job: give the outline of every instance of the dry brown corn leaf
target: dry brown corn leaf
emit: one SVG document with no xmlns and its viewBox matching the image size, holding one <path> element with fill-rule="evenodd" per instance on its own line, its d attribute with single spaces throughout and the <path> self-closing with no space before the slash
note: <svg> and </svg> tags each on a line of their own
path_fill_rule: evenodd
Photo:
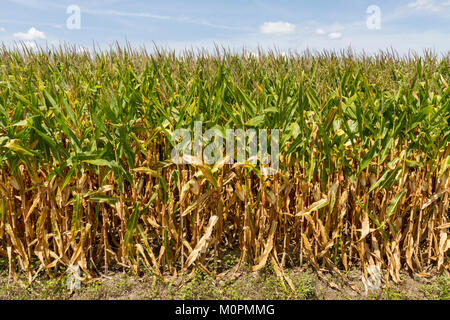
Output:
<svg viewBox="0 0 450 320">
<path fill-rule="evenodd" d="M 272 223 L 267 242 L 264 248 L 264 251 L 260 259 L 259 263 L 251 268 L 252 271 L 256 271 L 261 269 L 266 263 L 270 253 L 273 248 L 274 242 L 274 236 L 277 226 L 277 222 L 275 219 Z"/>
<path fill-rule="evenodd" d="M 195 248 L 190 254 L 187 260 L 186 259 L 186 264 L 185 269 L 187 268 L 194 263 L 197 259 L 199 255 L 205 248 L 207 244 L 211 238 L 211 235 L 214 227 L 218 220 L 218 216 L 214 215 L 210 219 L 205 233 L 197 244 Z"/>
</svg>

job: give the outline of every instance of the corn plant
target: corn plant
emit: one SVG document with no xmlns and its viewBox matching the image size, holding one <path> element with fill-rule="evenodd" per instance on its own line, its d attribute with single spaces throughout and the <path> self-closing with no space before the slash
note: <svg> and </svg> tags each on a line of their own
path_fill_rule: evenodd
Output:
<svg viewBox="0 0 450 320">
<path fill-rule="evenodd" d="M 117 47 L 109 51 L 77 53 L 77 49 L 68 46 L 58 49 L 0 49 L 0 255 L 9 259 L 9 273 L 15 277 L 23 271 L 31 282 L 41 271 L 54 276 L 59 267 L 80 266 L 87 281 L 112 268 L 147 268 L 159 276 L 189 272 L 197 267 L 210 274 L 220 269 L 222 258 L 227 251 L 237 250 L 240 255 L 239 264 L 246 263 L 255 271 L 269 265 L 292 286 L 284 271 L 286 267 L 308 264 L 318 271 L 327 268 L 345 277 L 345 271 L 355 266 L 363 271 L 373 264 L 385 272 L 385 278 L 400 282 L 400 270 L 405 269 L 424 276 L 432 266 L 441 272 L 450 272 L 448 252 L 450 247 L 449 228 L 450 104 L 449 94 L 450 58 L 448 54 L 439 57 L 431 53 L 401 57 L 383 52 L 371 57 L 348 52 L 322 52 L 283 56 L 271 51 L 254 56 L 218 50 L 213 54 L 187 51 L 180 55 L 160 50 L 150 54 L 145 51 Z M 193 128 L 195 121 L 202 121 L 205 127 L 220 129 L 275 128 L 280 130 L 280 170 L 274 176 L 263 176 L 259 165 L 218 163 L 210 166 L 202 163 L 176 164 L 171 160 L 172 134 L 178 128 Z"/>
</svg>

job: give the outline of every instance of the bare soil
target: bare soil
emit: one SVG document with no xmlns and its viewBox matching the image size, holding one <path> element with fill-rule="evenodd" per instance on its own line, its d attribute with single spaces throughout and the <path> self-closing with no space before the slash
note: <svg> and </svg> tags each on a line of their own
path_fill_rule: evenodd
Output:
<svg viewBox="0 0 450 320">
<path fill-rule="evenodd" d="M 347 299 L 387 299 L 391 300 L 430 299 L 439 299 L 450 300 L 450 276 L 434 274 L 429 277 L 420 277 L 408 274 L 402 274 L 402 282 L 398 284 L 384 282 L 378 290 L 366 293 L 361 278 L 361 272 L 354 270 L 347 273 L 348 282 L 343 281 L 340 276 L 324 272 L 321 277 L 315 272 L 306 268 L 299 268 L 286 270 L 286 275 L 292 286 L 285 280 L 281 280 L 269 267 L 257 272 L 252 272 L 245 268 L 238 270 L 231 268 L 219 276 L 214 278 L 197 269 L 189 280 L 185 277 L 173 278 L 169 277 L 162 279 L 148 273 L 136 275 L 130 272 L 112 272 L 91 283 L 81 284 L 81 288 L 70 291 L 67 286 L 67 274 L 51 279 L 46 275 L 39 276 L 31 285 L 27 285 L 25 279 L 13 280 L 8 276 L 7 270 L 0 270 L 0 299 L 45 299 L 100 299 L 104 300 L 125 299 L 209 299 L 230 300 L 303 299 L 336 300 Z"/>
</svg>

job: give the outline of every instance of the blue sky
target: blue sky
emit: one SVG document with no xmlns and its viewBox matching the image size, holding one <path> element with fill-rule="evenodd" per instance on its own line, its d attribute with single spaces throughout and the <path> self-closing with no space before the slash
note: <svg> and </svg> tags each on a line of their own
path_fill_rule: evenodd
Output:
<svg viewBox="0 0 450 320">
<path fill-rule="evenodd" d="M 287 52 L 292 51 L 332 49 L 341 50 L 350 46 L 357 51 L 373 52 L 393 48 L 403 55 L 411 49 L 420 53 L 425 48 L 430 48 L 441 54 L 450 51 L 450 0 L 407 0 L 399 1 L 353 0 L 277 1 L 255 0 L 230 0 L 226 1 L 204 0 L 126 1 L 110 0 L 0 0 L 0 41 L 10 46 L 22 40 L 27 46 L 44 45 L 56 45 L 62 41 L 82 47 L 90 47 L 94 43 L 101 48 L 107 48 L 116 41 L 123 44 L 127 41 L 135 47 L 144 46 L 151 50 L 154 44 L 179 51 L 188 48 L 200 48 L 213 49 L 215 44 L 235 50 L 255 51 L 258 47 L 263 49 L 274 48 Z M 75 23 L 76 11 L 66 12 L 69 5 L 75 5 L 79 10 L 79 28 Z M 366 11 L 369 6 L 375 6 L 376 10 Z M 372 23 L 367 24 L 368 17 Z"/>
</svg>

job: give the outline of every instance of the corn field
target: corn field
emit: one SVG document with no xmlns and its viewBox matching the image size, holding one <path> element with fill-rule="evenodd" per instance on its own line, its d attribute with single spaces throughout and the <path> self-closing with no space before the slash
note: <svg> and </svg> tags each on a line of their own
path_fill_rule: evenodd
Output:
<svg viewBox="0 0 450 320">
<path fill-rule="evenodd" d="M 68 46 L 59 49 L 30 51 L 3 47 L 0 51 L 0 256 L 9 261 L 9 274 L 15 278 L 23 273 L 31 283 L 38 274 L 54 275 L 62 268 L 79 265 L 87 282 L 116 267 L 137 271 L 145 268 L 162 278 L 171 275 L 190 275 L 196 267 L 211 275 L 221 270 L 226 252 L 237 252 L 240 265 L 249 265 L 253 272 L 269 265 L 292 288 L 286 268 L 308 264 L 320 273 L 328 269 L 346 279 L 346 271 L 356 268 L 364 272 L 373 264 L 382 270 L 384 279 L 399 282 L 401 269 L 425 276 L 432 270 L 449 273 L 450 226 L 449 211 L 450 131 L 450 56 L 431 54 L 402 56 L 384 51 L 374 56 L 358 55 L 350 51 L 280 55 L 274 51 L 251 56 L 218 50 L 214 53 L 187 51 L 180 55 L 167 51 L 149 52 L 128 47 L 93 53 L 81 53 Z M 259 164 L 176 164 L 171 161 L 171 135 L 177 128 L 192 128 L 195 121 L 202 121 L 205 127 L 218 129 L 275 128 L 280 129 L 280 169 L 274 176 L 263 176 Z"/>
</svg>

